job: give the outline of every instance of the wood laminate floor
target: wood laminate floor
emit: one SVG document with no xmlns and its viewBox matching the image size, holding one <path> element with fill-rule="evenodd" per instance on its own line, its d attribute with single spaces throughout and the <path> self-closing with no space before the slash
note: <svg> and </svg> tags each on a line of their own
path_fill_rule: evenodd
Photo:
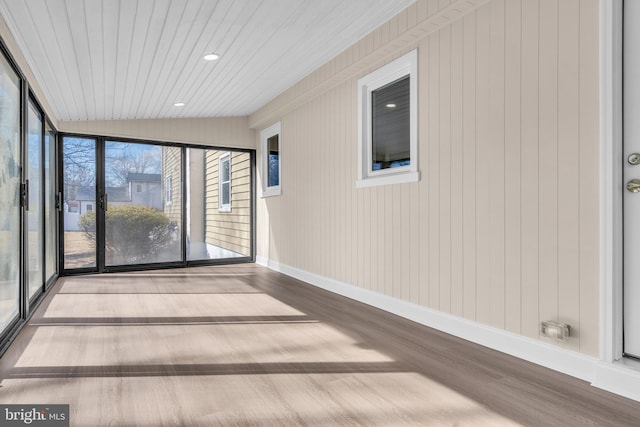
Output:
<svg viewBox="0 0 640 427">
<path fill-rule="evenodd" d="M 252 264 L 61 278 L 0 361 L 0 403 L 40 404 L 70 404 L 71 425 L 78 426 L 343 425 L 532 426 L 640 426 L 640 403 L 596 389 L 581 381 L 450 336 L 374 308 L 346 299 Z"/>
</svg>

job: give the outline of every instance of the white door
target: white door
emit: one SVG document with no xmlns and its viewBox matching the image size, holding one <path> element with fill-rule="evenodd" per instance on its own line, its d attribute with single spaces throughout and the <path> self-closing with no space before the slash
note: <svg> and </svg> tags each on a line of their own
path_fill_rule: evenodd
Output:
<svg viewBox="0 0 640 427">
<path fill-rule="evenodd" d="M 623 126 L 623 177 L 624 255 L 624 354 L 640 358 L 640 1 L 624 1 L 624 34 L 623 105 L 624 109 Z"/>
</svg>

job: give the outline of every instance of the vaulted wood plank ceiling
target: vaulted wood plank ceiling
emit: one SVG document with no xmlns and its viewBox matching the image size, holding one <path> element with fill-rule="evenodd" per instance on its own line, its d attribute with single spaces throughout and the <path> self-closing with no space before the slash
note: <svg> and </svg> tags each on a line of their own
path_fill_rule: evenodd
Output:
<svg viewBox="0 0 640 427">
<path fill-rule="evenodd" d="M 413 0 L 0 0 L 0 11 L 40 84 L 57 120 L 91 120 L 239 116 L 250 114 L 412 3 Z M 221 55 L 217 61 L 204 61 L 203 56 L 211 51 Z M 179 102 L 186 103 L 181 108 L 173 105 Z"/>
</svg>

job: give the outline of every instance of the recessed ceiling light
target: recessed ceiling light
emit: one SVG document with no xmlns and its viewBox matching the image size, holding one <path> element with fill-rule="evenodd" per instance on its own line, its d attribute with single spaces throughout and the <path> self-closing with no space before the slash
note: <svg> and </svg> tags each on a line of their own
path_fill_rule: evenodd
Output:
<svg viewBox="0 0 640 427">
<path fill-rule="evenodd" d="M 203 58 L 208 61 L 210 61 L 217 60 L 220 56 L 219 54 L 213 53 L 208 53 L 210 54 L 206 54 Z"/>
<path fill-rule="evenodd" d="M 174 106 L 179 107 L 181 107 L 185 105 L 186 104 L 182 102 L 178 102 L 174 104 Z"/>
<path fill-rule="evenodd" d="M 396 106 L 396 104 L 392 103 L 386 104 L 386 107 L 389 108 L 395 108 Z"/>
</svg>

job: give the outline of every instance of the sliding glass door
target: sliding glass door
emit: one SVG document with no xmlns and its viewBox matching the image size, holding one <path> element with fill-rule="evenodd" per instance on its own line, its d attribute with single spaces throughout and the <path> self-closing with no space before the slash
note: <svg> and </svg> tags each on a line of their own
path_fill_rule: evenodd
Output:
<svg viewBox="0 0 640 427">
<path fill-rule="evenodd" d="M 21 228 L 20 219 L 21 209 L 20 202 L 21 168 L 20 132 L 21 100 L 20 79 L 6 60 L 3 55 L 0 55 L 0 331 L 5 331 L 18 318 L 20 311 L 20 273 L 21 259 L 20 252 Z"/>
<path fill-rule="evenodd" d="M 104 148 L 104 198 L 106 209 L 104 214 L 105 246 L 105 267 L 130 265 L 178 262 L 182 260 L 182 230 L 181 177 L 181 148 L 168 146 L 114 141 L 105 141 Z"/>
<path fill-rule="evenodd" d="M 64 270 L 71 269 L 95 270 L 97 266 L 97 240 L 95 214 L 96 208 L 96 185 L 97 163 L 96 158 L 97 140 L 90 138 L 64 137 L 62 143 L 62 184 L 63 203 L 62 210 L 63 220 L 62 235 L 64 251 L 63 256 L 63 266 Z"/>
<path fill-rule="evenodd" d="M 11 334 L 23 325 L 29 314 L 44 295 L 46 282 L 53 283 L 57 273 L 57 238 L 58 234 L 56 220 L 56 132 L 49 124 L 44 112 L 0 41 L 0 354 L 10 342 Z"/>
<path fill-rule="evenodd" d="M 150 144 L 65 136 L 62 141 L 63 219 L 63 269 L 78 271 L 108 271 L 120 267 L 181 262 L 183 258 L 182 241 L 182 149 L 178 147 Z"/>
<path fill-rule="evenodd" d="M 55 174 L 55 131 L 46 123 L 46 117 L 33 96 L 22 86 L 20 77 L 0 51 L 0 350 L 6 345 L 9 330 L 24 320 L 45 291 L 45 281 L 54 277 L 57 272 L 55 263 L 57 249 L 55 245 L 57 230 L 55 222 L 55 204 L 56 185 Z M 48 216 L 53 210 L 54 220 L 46 221 L 45 212 Z"/>
<path fill-rule="evenodd" d="M 26 154 L 28 201 L 26 206 L 27 212 L 26 226 L 27 230 L 27 263 L 29 298 L 32 298 L 44 290 L 43 286 L 44 282 L 43 264 L 44 242 L 43 238 L 44 234 L 43 207 L 42 203 L 43 193 L 43 116 L 34 104 L 30 101 L 28 112 L 28 137 Z"/>
<path fill-rule="evenodd" d="M 45 207 L 44 211 L 45 219 L 45 282 L 49 283 L 57 273 L 57 220 L 56 197 L 57 193 L 56 188 L 56 133 L 47 121 L 45 125 L 44 156 L 44 176 L 45 182 L 44 189 L 45 195 L 44 199 Z"/>
<path fill-rule="evenodd" d="M 253 252 L 253 197 L 254 155 L 249 151 L 182 147 L 167 144 L 69 136 L 62 138 L 63 223 L 64 271 L 99 272 L 145 267 L 194 265 L 226 260 L 235 261 L 251 260 Z"/>
</svg>

